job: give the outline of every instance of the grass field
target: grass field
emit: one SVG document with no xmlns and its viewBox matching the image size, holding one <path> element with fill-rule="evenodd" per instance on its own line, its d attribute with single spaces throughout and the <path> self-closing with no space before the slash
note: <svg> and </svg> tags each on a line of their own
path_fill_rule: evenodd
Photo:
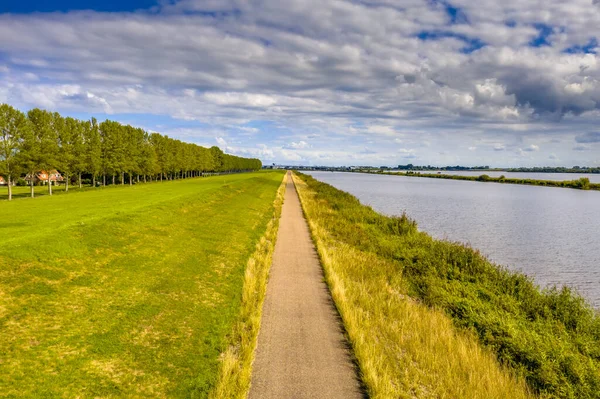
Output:
<svg viewBox="0 0 600 399">
<path fill-rule="evenodd" d="M 30 190 L 31 190 L 29 186 L 13 186 L 12 191 L 13 199 L 24 198 L 31 198 Z M 35 197 L 48 195 L 48 186 L 34 186 L 34 193 Z M 52 186 L 53 195 L 57 195 L 65 193 L 66 186 L 63 183 L 63 185 Z M 8 186 L 0 186 L 0 200 L 6 200 L 8 197 Z M 69 192 L 86 191 L 93 188 L 89 186 L 82 187 L 80 190 L 78 186 L 69 186 Z"/>
<path fill-rule="evenodd" d="M 406 217 L 386 217 L 361 204 L 356 198 L 303 174 L 301 180 L 296 178 L 302 202 L 335 302 L 342 316 L 366 384 L 372 397 L 516 398 L 529 396 L 528 390 L 543 398 L 600 398 L 600 317 L 581 297 L 567 289 L 541 290 L 525 276 L 493 264 L 475 250 L 456 243 L 437 240 L 418 230 L 415 222 Z"/>
<path fill-rule="evenodd" d="M 225 348 L 239 314 L 246 266 L 273 215 L 273 202 L 283 174 L 274 172 L 220 176 L 163 183 L 90 190 L 52 197 L 0 203 L 0 397 L 206 397 L 217 380 L 219 355 Z"/>
</svg>

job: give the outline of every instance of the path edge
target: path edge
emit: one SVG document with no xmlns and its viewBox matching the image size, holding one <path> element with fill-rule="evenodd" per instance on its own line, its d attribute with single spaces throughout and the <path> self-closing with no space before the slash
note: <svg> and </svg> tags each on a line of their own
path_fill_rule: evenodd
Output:
<svg viewBox="0 0 600 399">
<path fill-rule="evenodd" d="M 219 368 L 216 382 L 208 397 L 212 399 L 242 399 L 247 397 L 250 386 L 251 376 L 261 322 L 263 305 L 266 294 L 266 288 L 278 231 L 288 176 L 286 172 L 278 189 L 273 204 L 273 213 L 265 232 L 256 245 L 256 249 L 248 260 L 244 277 L 241 308 L 238 320 L 229 336 L 227 347 L 219 356 Z"/>
<path fill-rule="evenodd" d="M 299 199 L 303 215 L 308 225 L 310 236 L 318 256 L 324 279 L 339 322 L 339 327 L 347 346 L 346 350 L 352 363 L 354 374 L 359 386 L 360 392 L 363 398 L 369 398 L 369 391 L 367 386 L 364 381 L 364 376 L 358 360 L 355 354 L 355 345 L 348 331 L 344 317 L 345 311 L 339 307 L 340 300 L 340 296 L 343 296 L 343 288 L 336 282 L 336 277 L 331 270 L 327 267 L 327 263 L 323 258 L 324 254 L 322 249 L 324 244 L 322 239 L 316 234 L 314 222 L 308 216 L 303 196 L 305 189 L 299 189 L 298 182 L 306 185 L 300 176 L 292 171 L 290 175 Z"/>
</svg>

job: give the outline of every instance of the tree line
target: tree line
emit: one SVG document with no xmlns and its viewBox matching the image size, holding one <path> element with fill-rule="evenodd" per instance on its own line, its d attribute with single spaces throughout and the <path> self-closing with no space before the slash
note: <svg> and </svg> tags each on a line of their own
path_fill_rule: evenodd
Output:
<svg viewBox="0 0 600 399">
<path fill-rule="evenodd" d="M 70 179 L 82 186 L 82 176 L 89 176 L 93 186 L 110 183 L 131 184 L 142 181 L 168 180 L 199 176 L 205 173 L 259 170 L 263 164 L 258 159 L 244 158 L 223 153 L 217 146 L 207 148 L 173 139 L 158 133 L 150 133 L 142 129 L 108 120 L 100 123 L 94 118 L 88 121 L 68 117 L 37 108 L 24 113 L 7 104 L 0 104 L 0 174 L 8 184 L 8 199 L 12 199 L 12 185 L 15 180 L 27 177 L 31 190 L 31 196 L 34 197 L 34 176 L 40 171 L 46 171 L 48 190 L 52 195 L 51 170 L 58 170 L 64 175 L 67 192 Z"/>
</svg>

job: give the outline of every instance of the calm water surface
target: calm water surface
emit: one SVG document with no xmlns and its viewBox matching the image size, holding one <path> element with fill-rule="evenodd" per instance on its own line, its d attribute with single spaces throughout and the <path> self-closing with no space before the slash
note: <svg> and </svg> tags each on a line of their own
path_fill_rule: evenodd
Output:
<svg viewBox="0 0 600 399">
<path fill-rule="evenodd" d="M 494 262 L 531 275 L 540 286 L 555 284 L 572 286 L 579 290 L 595 307 L 600 308 L 600 192 L 558 188 L 407 177 L 335 172 L 308 172 L 316 178 L 354 195 L 363 203 L 372 206 L 376 211 L 389 215 L 398 215 L 404 212 L 417 221 L 420 229 L 438 238 L 467 243 L 480 250 Z"/>
</svg>

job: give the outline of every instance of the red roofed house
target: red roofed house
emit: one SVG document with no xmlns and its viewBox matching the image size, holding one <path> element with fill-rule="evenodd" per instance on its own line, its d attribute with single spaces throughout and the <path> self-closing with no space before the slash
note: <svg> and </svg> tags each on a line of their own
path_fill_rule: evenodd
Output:
<svg viewBox="0 0 600 399">
<path fill-rule="evenodd" d="M 0 177 L 0 186 L 2 186 L 7 185 L 7 181 L 1 176 Z"/>
<path fill-rule="evenodd" d="M 45 185 L 48 180 L 48 176 L 47 172 L 42 170 L 34 174 L 33 179 L 34 184 L 41 183 Z M 55 185 L 60 182 L 64 182 L 64 179 L 60 173 L 56 170 L 50 170 L 50 182 Z M 30 182 L 32 177 L 29 173 L 25 178 L 26 181 Z"/>
</svg>

